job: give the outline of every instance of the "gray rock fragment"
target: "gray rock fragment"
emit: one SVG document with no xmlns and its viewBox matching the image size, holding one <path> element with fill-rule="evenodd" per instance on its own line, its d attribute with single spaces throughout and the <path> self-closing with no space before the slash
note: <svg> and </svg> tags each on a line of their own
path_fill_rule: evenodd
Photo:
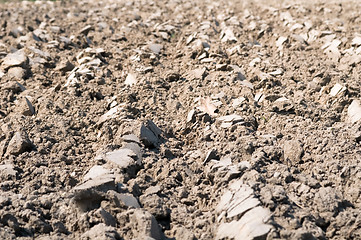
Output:
<svg viewBox="0 0 361 240">
<path fill-rule="evenodd" d="M 132 194 L 126 193 L 118 193 L 114 192 L 114 197 L 119 201 L 120 205 L 123 205 L 127 207 L 140 208 L 139 202 L 138 201 Z"/>
<path fill-rule="evenodd" d="M 156 194 L 161 191 L 161 190 L 160 186 L 152 186 L 150 187 L 149 187 L 145 190 L 144 195 L 149 195 Z"/>
<path fill-rule="evenodd" d="M 127 142 L 124 146 L 125 149 L 131 149 L 129 150 L 133 151 L 136 156 L 136 163 L 139 165 L 141 165 L 142 161 L 142 157 L 143 153 L 141 148 L 138 143 L 130 142 L 128 144 Z"/>
<path fill-rule="evenodd" d="M 289 161 L 294 164 L 295 163 L 299 163 L 302 159 L 303 153 L 304 155 L 304 150 L 302 144 L 302 143 L 297 140 L 288 140 L 290 141 L 285 141 L 284 146 L 284 157 L 285 161 Z"/>
<path fill-rule="evenodd" d="M 228 239 L 243 240 L 247 240 L 262 239 L 266 237 L 272 226 L 264 223 L 269 219 L 271 215 L 269 210 L 261 207 L 256 207 L 245 213 L 243 217 L 238 221 L 233 221 L 229 223 L 221 223 L 217 230 L 216 239 Z"/>
<path fill-rule="evenodd" d="M 140 138 L 144 145 L 148 147 L 158 147 L 160 143 L 160 140 L 161 130 L 150 120 L 149 119 L 145 125 L 143 123 L 140 129 Z"/>
<path fill-rule="evenodd" d="M 199 69 L 195 69 L 189 72 L 190 77 L 194 79 L 203 79 L 206 75 L 206 69 L 204 68 L 197 68 Z"/>
<path fill-rule="evenodd" d="M 91 179 L 95 179 L 99 177 L 104 175 L 108 175 L 110 174 L 110 170 L 103 167 L 104 166 L 94 165 L 83 178 L 85 182 L 86 181 Z"/>
<path fill-rule="evenodd" d="M 4 181 L 12 179 L 14 180 L 16 177 L 17 172 L 18 171 L 14 170 L 14 166 L 11 164 L 2 164 L 4 165 L 0 165 L 0 178 L 3 182 Z"/>
<path fill-rule="evenodd" d="M 176 232 L 175 239 L 180 240 L 196 240 L 196 238 L 192 232 L 188 229 L 187 229 L 184 227 L 180 227 L 176 229 Z"/>
<path fill-rule="evenodd" d="M 203 162 L 203 164 L 205 164 L 209 162 L 209 161 L 213 159 L 215 160 L 219 160 L 219 158 L 218 153 L 216 149 L 213 149 L 209 151 L 206 156 Z"/>
<path fill-rule="evenodd" d="M 244 120 L 244 118 L 239 115 L 235 114 L 230 114 L 232 115 L 228 115 L 217 118 L 218 121 L 221 122 L 220 128 L 227 128 L 237 123 L 243 122 Z"/>
<path fill-rule="evenodd" d="M 76 67 L 68 60 L 64 60 L 66 61 L 61 61 L 57 66 L 55 69 L 55 70 L 60 71 L 63 73 L 65 73 L 74 69 Z"/>
<path fill-rule="evenodd" d="M 25 132 L 15 132 L 14 136 L 11 139 L 7 148 L 7 154 L 16 156 L 27 151 L 31 151 L 33 147 L 33 145 L 32 143 Z"/>
<path fill-rule="evenodd" d="M 101 207 L 96 211 L 96 213 L 95 214 L 101 217 L 103 221 L 107 226 L 111 226 L 115 227 L 116 225 L 116 220 L 111 214 Z"/>
<path fill-rule="evenodd" d="M 193 124 L 196 120 L 195 115 L 195 110 L 193 109 L 190 111 L 189 112 L 187 116 L 187 122 L 192 122 Z"/>
<path fill-rule="evenodd" d="M 7 75 L 11 78 L 20 79 L 24 79 L 26 76 L 26 70 L 21 67 L 13 67 L 8 70 Z"/>
<path fill-rule="evenodd" d="M 88 192 L 89 191 L 93 191 L 91 190 L 105 192 L 109 190 L 115 190 L 115 188 L 114 175 L 107 174 L 109 175 L 103 175 L 94 179 L 91 179 L 73 188 L 73 192 L 75 193 L 75 197 L 81 196 Z"/>
<path fill-rule="evenodd" d="M 100 203 L 104 197 L 105 193 L 110 190 L 115 190 L 116 188 L 114 179 L 114 175 L 103 175 L 95 179 L 91 179 L 73 188 L 71 194 L 73 195 L 73 199 L 78 207 L 83 211 L 85 211 L 99 207 Z"/>
<path fill-rule="evenodd" d="M 349 106 L 347 111 L 348 115 L 348 118 L 351 123 L 354 123 L 360 120 L 361 118 L 361 104 L 359 100 L 353 100 L 351 104 Z"/>
<path fill-rule="evenodd" d="M 151 44 L 150 43 L 149 48 L 153 53 L 158 54 L 160 53 L 163 48 L 163 45 L 159 44 Z"/>
<path fill-rule="evenodd" d="M 110 162 L 114 164 L 116 164 L 117 167 L 123 168 L 127 168 L 133 165 L 137 164 L 137 156 L 132 150 L 125 148 L 121 148 L 123 149 L 114 150 L 116 151 L 106 153 L 104 159 L 105 157 L 105 160 Z"/>
<path fill-rule="evenodd" d="M 124 135 L 123 138 L 124 141 L 127 142 L 132 142 L 140 144 L 140 140 L 136 135 L 132 134 L 127 134 L 129 135 Z"/>
<path fill-rule="evenodd" d="M 28 111 L 23 112 L 23 115 L 30 116 L 35 114 L 35 109 L 34 107 L 27 97 L 24 97 L 27 105 L 28 107 Z"/>
<path fill-rule="evenodd" d="M 260 203 L 261 202 L 257 199 L 252 197 L 248 197 L 250 198 L 247 198 L 242 201 L 236 200 L 237 201 L 238 201 L 237 205 L 227 211 L 227 218 L 230 218 L 241 215 L 247 211 L 259 205 Z"/>
<path fill-rule="evenodd" d="M 147 239 L 151 238 L 159 240 L 165 239 L 165 237 L 159 226 L 157 221 L 156 221 L 155 217 L 148 212 L 142 209 L 136 209 L 134 213 L 130 218 L 131 222 L 134 226 L 132 230 L 134 234 L 137 239 Z"/>
<path fill-rule="evenodd" d="M 86 26 L 79 31 L 80 35 L 81 34 L 87 35 L 90 31 L 91 30 L 93 30 L 93 27 L 90 25 L 88 25 Z"/>
<path fill-rule="evenodd" d="M 101 223 L 96 225 L 89 230 L 83 234 L 82 234 L 80 239 L 85 240 L 118 240 L 122 239 L 117 231 L 115 227 L 108 226 L 103 223 Z"/>
<path fill-rule="evenodd" d="M 27 67 L 29 63 L 29 59 L 28 58 L 23 51 L 20 50 L 13 53 L 9 53 L 3 60 L 1 66 L 2 68 L 6 70 L 12 67 L 20 67 L 25 68 Z"/>
</svg>

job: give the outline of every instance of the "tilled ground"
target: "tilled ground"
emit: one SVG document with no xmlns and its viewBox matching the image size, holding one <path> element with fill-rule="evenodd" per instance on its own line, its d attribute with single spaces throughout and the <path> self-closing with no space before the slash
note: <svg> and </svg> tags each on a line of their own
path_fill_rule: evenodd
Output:
<svg viewBox="0 0 361 240">
<path fill-rule="evenodd" d="M 361 47 L 361 4 L 354 0 L 330 3 L 318 1 L 275 1 L 274 5 L 266 1 L 187 1 L 183 0 L 147 1 L 106 0 L 102 1 L 24 2 L 7 2 L 0 6 L 0 239 L 315 239 L 361 239 L 360 185 L 361 181 L 360 155 L 361 127 L 360 77 Z"/>
</svg>

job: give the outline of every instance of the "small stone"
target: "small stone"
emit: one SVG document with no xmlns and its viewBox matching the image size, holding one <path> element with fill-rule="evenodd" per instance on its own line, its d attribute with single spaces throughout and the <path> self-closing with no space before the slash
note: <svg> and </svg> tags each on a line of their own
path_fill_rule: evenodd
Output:
<svg viewBox="0 0 361 240">
<path fill-rule="evenodd" d="M 205 97 L 207 98 L 200 98 L 199 101 L 199 106 L 197 107 L 201 112 L 206 113 L 210 116 L 214 117 L 217 116 L 218 109 L 214 102 L 212 102 L 210 97 Z"/>
<path fill-rule="evenodd" d="M 56 33 L 60 33 L 61 29 L 59 26 L 51 26 L 49 27 L 51 32 Z"/>
<path fill-rule="evenodd" d="M 199 69 L 195 69 L 189 72 L 189 74 L 192 78 L 197 79 L 202 79 L 204 78 L 206 73 L 206 69 L 204 68 L 197 68 Z"/>
<path fill-rule="evenodd" d="M 219 160 L 219 157 L 216 149 L 213 149 L 209 151 L 206 156 L 203 162 L 204 165 L 209 162 L 209 161 L 213 159 L 215 160 Z"/>
<path fill-rule="evenodd" d="M 26 70 L 21 67 L 13 67 L 8 70 L 7 75 L 11 78 L 20 79 L 24 79 L 26 76 Z"/>
<path fill-rule="evenodd" d="M 85 232 L 85 233 L 81 235 L 81 239 L 84 240 L 118 240 L 122 239 L 119 234 L 116 230 L 116 228 L 111 226 L 107 226 L 106 224 L 102 223 L 96 225 L 89 230 Z"/>
<path fill-rule="evenodd" d="M 11 180 L 11 179 L 15 180 L 17 172 L 18 171 L 14 170 L 14 166 L 11 164 L 2 164 L 4 165 L 0 165 L 0 179 L 3 181 Z"/>
<path fill-rule="evenodd" d="M 284 97 L 282 97 L 277 99 L 276 99 L 273 105 L 273 111 L 280 113 L 284 113 L 291 112 L 294 110 L 294 106 L 290 100 Z"/>
<path fill-rule="evenodd" d="M 99 125 L 100 125 L 107 121 L 116 117 L 120 113 L 123 108 L 119 106 L 116 106 L 112 108 L 107 112 L 100 117 L 97 123 Z"/>
<path fill-rule="evenodd" d="M 169 82 L 171 82 L 178 81 L 180 78 L 180 74 L 176 72 L 170 72 L 172 73 L 168 73 L 166 76 L 166 80 Z"/>
<path fill-rule="evenodd" d="M 17 112 L 20 112 L 22 115 L 27 116 L 31 116 L 35 114 L 35 109 L 32 104 L 27 97 L 25 97 L 21 99 L 17 101 L 16 100 L 17 106 Z"/>
<path fill-rule="evenodd" d="M 292 164 L 299 163 L 302 159 L 303 153 L 304 155 L 304 150 L 302 144 L 302 143 L 297 140 L 288 140 L 290 141 L 285 141 L 284 146 L 284 158 L 286 161 L 290 161 Z"/>
<path fill-rule="evenodd" d="M 254 100 L 257 102 L 262 102 L 263 101 L 265 97 L 263 93 L 261 92 L 259 92 L 255 95 Z"/>
<path fill-rule="evenodd" d="M 12 137 L 7 148 L 7 154 L 14 155 L 16 156 L 27 151 L 31 151 L 33 147 L 33 145 L 32 143 L 25 132 L 15 132 L 14 136 Z"/>
<path fill-rule="evenodd" d="M 129 135 L 125 135 L 122 137 L 125 142 L 132 142 L 140 144 L 140 140 L 136 135 L 132 134 L 127 134 Z"/>
<path fill-rule="evenodd" d="M 151 238 L 159 240 L 161 240 L 165 239 L 165 237 L 159 226 L 157 221 L 156 221 L 155 217 L 148 212 L 142 209 L 136 209 L 133 215 L 130 216 L 130 221 L 134 226 L 132 229 L 135 238 L 140 239 L 147 239 Z"/>
<path fill-rule="evenodd" d="M 69 71 L 71 71 L 76 67 L 68 60 L 64 60 L 66 61 L 61 61 L 57 66 L 55 69 L 55 70 L 60 71 L 63 73 L 65 73 Z"/>
<path fill-rule="evenodd" d="M 269 75 L 274 76 L 282 75 L 283 74 L 283 70 L 282 69 L 278 69 L 274 71 L 268 73 Z"/>
<path fill-rule="evenodd" d="M 127 193 L 118 193 L 114 192 L 114 197 L 122 204 L 127 207 L 137 208 L 141 208 L 140 207 L 138 200 L 131 194 Z"/>
<path fill-rule="evenodd" d="M 163 48 L 163 45 L 159 44 L 151 44 L 150 43 L 149 48 L 153 53 L 158 54 L 160 53 Z"/>
<path fill-rule="evenodd" d="M 330 93 L 331 96 L 334 97 L 339 94 L 345 91 L 346 89 L 346 87 L 338 83 L 336 83 L 331 90 Z"/>
<path fill-rule="evenodd" d="M 124 83 L 129 86 L 131 86 L 137 84 L 137 82 L 138 82 L 135 74 L 129 73 L 126 78 Z"/>
<path fill-rule="evenodd" d="M 176 229 L 175 239 L 180 240 L 195 240 L 197 239 L 194 235 L 190 230 L 185 228 L 186 227 L 180 227 Z"/>
<path fill-rule="evenodd" d="M 145 126 L 143 123 L 140 130 L 140 138 L 144 145 L 148 147 L 158 147 L 160 142 L 160 138 L 161 130 L 150 120 L 148 120 Z"/>
<path fill-rule="evenodd" d="M 24 97 L 27 105 L 28 106 L 28 110 L 24 112 L 23 111 L 23 115 L 30 116 L 35 114 L 35 109 L 32 104 L 27 97 Z"/>
<path fill-rule="evenodd" d="M 280 51 L 281 50 L 283 49 L 283 44 L 286 42 L 288 38 L 286 37 L 281 36 L 281 38 L 280 36 L 276 42 L 276 45 Z"/>
<path fill-rule="evenodd" d="M 361 44 L 361 37 L 360 36 L 356 36 L 358 37 L 355 37 L 352 41 L 351 45 L 353 45 L 360 46 Z"/>
<path fill-rule="evenodd" d="M 230 122 L 235 123 L 242 122 L 244 119 L 240 115 L 236 114 L 230 114 L 232 115 L 228 115 L 217 118 L 218 121 L 225 122 Z"/>
<path fill-rule="evenodd" d="M 94 166 L 93 166 L 83 178 L 84 182 L 85 181 L 92 179 L 95 179 L 99 177 L 104 175 L 108 175 L 110 174 L 110 170 L 107 169 L 102 166 L 96 165 Z"/>
<path fill-rule="evenodd" d="M 140 148 L 140 143 L 138 142 L 129 142 L 125 144 L 123 148 L 125 149 L 129 149 L 129 150 L 133 151 L 136 157 L 136 163 L 139 165 L 141 165 L 142 161 L 142 156 L 143 154 L 141 146 Z"/>
<path fill-rule="evenodd" d="M 116 220 L 111 214 L 101 207 L 96 211 L 95 215 L 96 214 L 99 215 L 103 220 L 103 221 L 107 226 L 111 226 L 115 227 L 116 225 Z"/>
<path fill-rule="evenodd" d="M 269 219 L 271 215 L 268 209 L 263 208 L 259 206 L 259 207 L 254 208 L 245 213 L 239 221 L 233 221 L 229 223 L 222 223 L 218 228 L 215 240 L 216 239 L 227 239 L 244 240 L 265 239 L 267 235 L 272 228 L 272 226 L 264 223 Z"/>
<path fill-rule="evenodd" d="M 226 28 L 222 30 L 221 35 L 221 42 L 237 42 L 237 38 L 235 36 L 233 32 L 233 29 L 229 27 L 224 27 Z"/>
<path fill-rule="evenodd" d="M 144 195 L 149 195 L 156 194 L 161 191 L 161 190 L 160 186 L 152 186 L 148 188 L 147 188 L 144 193 Z"/>
<path fill-rule="evenodd" d="M 125 169 L 137 164 L 136 158 L 137 160 L 137 156 L 132 150 L 125 148 L 121 148 L 123 149 L 114 150 L 116 151 L 106 153 L 104 159 L 114 164 L 116 164 L 117 167 L 123 168 Z"/>
<path fill-rule="evenodd" d="M 228 68 L 227 64 L 216 64 L 216 70 L 219 71 L 226 71 Z"/>
<path fill-rule="evenodd" d="M 236 108 L 242 105 L 242 104 L 246 99 L 244 97 L 240 97 L 236 99 L 233 99 L 232 102 L 232 107 L 235 108 Z"/>
<path fill-rule="evenodd" d="M 232 208 L 228 209 L 227 214 L 227 218 L 232 218 L 232 217 L 241 215 L 247 211 L 259 205 L 260 203 L 261 202 L 257 199 L 252 197 L 248 197 L 250 198 L 247 198 L 242 201 L 235 199 L 237 205 Z"/>
<path fill-rule="evenodd" d="M 105 192 L 109 190 L 115 190 L 115 188 L 114 175 L 102 175 L 101 176 L 94 179 L 91 179 L 73 188 L 73 191 L 76 193 L 75 196 L 77 198 L 87 194 L 86 193 L 93 190 Z"/>
<path fill-rule="evenodd" d="M 193 124 L 196 120 L 195 115 L 195 110 L 193 109 L 190 111 L 189 112 L 187 116 L 187 120 L 186 121 L 188 122 L 192 122 Z"/>
<path fill-rule="evenodd" d="M 353 100 L 351 104 L 349 105 L 348 110 L 348 117 L 350 122 L 353 123 L 354 123 L 360 120 L 361 118 L 361 105 L 359 100 Z"/>
<path fill-rule="evenodd" d="M 3 61 L 1 65 L 3 69 L 7 70 L 8 68 L 15 67 L 20 67 L 25 68 L 27 67 L 29 63 L 29 59 L 28 58 L 23 51 L 20 50 L 13 53 L 8 54 L 3 60 Z"/>
<path fill-rule="evenodd" d="M 87 211 L 89 210 L 98 208 L 100 206 L 100 202 L 104 199 L 104 196 L 107 191 L 116 189 L 115 180 L 115 175 L 103 175 L 95 179 L 91 179 L 73 188 L 71 192 L 72 195 L 77 207 L 83 211 Z"/>
<path fill-rule="evenodd" d="M 80 35 L 81 34 L 87 35 L 90 31 L 91 30 L 93 30 L 93 27 L 90 25 L 88 25 L 86 26 L 79 31 Z"/>
</svg>

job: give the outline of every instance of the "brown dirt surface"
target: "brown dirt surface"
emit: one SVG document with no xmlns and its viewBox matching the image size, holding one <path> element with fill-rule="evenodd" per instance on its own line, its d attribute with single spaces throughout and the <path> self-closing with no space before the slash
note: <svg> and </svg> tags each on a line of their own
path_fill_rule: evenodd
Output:
<svg viewBox="0 0 361 240">
<path fill-rule="evenodd" d="M 205 239 L 361 239 L 361 153 L 360 149 L 361 131 L 360 75 L 361 71 L 361 5 L 359 1 L 237 1 L 131 0 L 70 1 L 38 1 L 8 2 L 0 4 L 0 239 L 176 239 L 182 240 Z"/>
</svg>

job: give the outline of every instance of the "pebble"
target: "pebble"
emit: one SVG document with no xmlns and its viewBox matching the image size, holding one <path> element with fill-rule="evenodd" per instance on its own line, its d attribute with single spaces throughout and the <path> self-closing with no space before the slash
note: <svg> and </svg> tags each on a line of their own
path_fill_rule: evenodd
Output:
<svg viewBox="0 0 361 240">
<path fill-rule="evenodd" d="M 110 170 L 105 168 L 104 167 L 99 165 L 94 165 L 83 178 L 84 181 L 97 178 L 103 175 L 108 175 L 110 174 Z"/>
<path fill-rule="evenodd" d="M 11 164 L 2 164 L 4 165 L 0 165 L 0 178 L 3 182 L 4 181 L 12 179 L 15 179 L 17 172 L 18 171 L 14 170 L 14 166 Z M 0 202 L 1 204 L 1 200 Z"/>
<path fill-rule="evenodd" d="M 220 221 L 226 215 L 226 219 L 233 219 L 236 217 L 240 217 L 240 219 L 229 222 L 222 222 L 217 229 L 216 239 L 240 239 L 252 240 L 258 237 L 266 236 L 271 229 L 271 225 L 266 224 L 271 215 L 269 210 L 261 207 L 258 199 L 254 197 L 254 192 L 252 188 L 242 182 L 242 180 L 238 180 L 229 185 L 229 189 L 223 194 L 216 208 L 216 211 L 219 215 L 217 220 Z"/>
<path fill-rule="evenodd" d="M 88 25 L 86 26 L 79 31 L 80 35 L 81 34 L 87 35 L 90 31 L 91 30 L 93 30 L 93 27 L 90 25 Z"/>
<path fill-rule="evenodd" d="M 345 91 L 346 89 L 346 87 L 338 83 L 337 83 L 331 88 L 333 89 L 331 89 L 329 94 L 333 97 L 334 97 L 339 94 Z"/>
<path fill-rule="evenodd" d="M 163 45 L 161 44 L 151 44 L 150 43 L 149 48 L 152 52 L 156 54 L 160 54 L 161 50 L 163 49 Z"/>
<path fill-rule="evenodd" d="M 25 53 L 21 50 L 16 51 L 16 52 L 8 54 L 3 60 L 1 67 L 6 70 L 9 68 L 14 67 L 20 67 L 25 68 L 28 66 L 29 60 Z"/>
<path fill-rule="evenodd" d="M 347 111 L 349 120 L 352 123 L 358 122 L 361 118 L 361 105 L 359 100 L 353 100 L 351 104 L 349 106 Z"/>
<path fill-rule="evenodd" d="M 8 145 L 7 150 L 7 154 L 14 155 L 16 156 L 27 151 L 31 151 L 33 147 L 33 145 L 32 143 L 25 132 L 15 132 L 14 136 L 11 139 Z"/>
<path fill-rule="evenodd" d="M 103 223 L 100 223 L 96 225 L 92 227 L 92 228 L 81 235 L 81 239 L 92 239 L 101 240 L 99 239 L 106 240 L 112 240 L 121 239 L 121 238 L 115 227 L 109 226 Z"/>
<path fill-rule="evenodd" d="M 206 156 L 203 162 L 204 165 L 209 162 L 209 161 L 213 159 L 215 160 L 219 160 L 219 158 L 218 153 L 216 149 L 213 149 L 209 151 Z"/>
<path fill-rule="evenodd" d="M 105 160 L 114 164 L 118 167 L 125 169 L 138 163 L 137 162 L 137 161 L 133 159 L 137 157 L 137 154 L 135 153 L 131 150 L 126 148 L 123 148 L 121 149 L 106 153 L 104 157 Z"/>
<path fill-rule="evenodd" d="M 137 84 L 137 82 L 138 82 L 135 74 L 129 73 L 126 78 L 124 84 L 129 85 L 127 86 L 131 86 Z"/>
<path fill-rule="evenodd" d="M 127 207 L 137 208 L 141 208 L 140 207 L 138 200 L 131 194 L 127 193 L 118 193 L 114 192 L 114 196 L 119 202 L 123 204 Z"/>
<path fill-rule="evenodd" d="M 270 218 L 271 214 L 269 210 L 259 206 L 252 209 L 245 213 L 239 221 L 233 221 L 229 223 L 223 223 L 218 227 L 216 237 L 215 239 L 227 239 L 242 240 L 246 240 L 263 239 L 268 233 L 272 228 L 272 226 L 264 223 Z"/>
<path fill-rule="evenodd" d="M 74 69 L 76 67 L 68 60 L 64 60 L 60 62 L 55 69 L 55 70 L 60 71 L 63 73 L 65 73 Z"/>
<path fill-rule="evenodd" d="M 148 120 L 146 124 L 142 124 L 141 128 L 140 129 L 140 138 L 144 145 L 148 147 L 158 147 L 160 143 L 160 139 L 159 139 L 161 132 L 161 130 L 150 120 Z"/>
<path fill-rule="evenodd" d="M 10 78 L 14 78 L 18 80 L 23 79 L 26 77 L 26 70 L 21 67 L 13 67 L 8 70 L 7 74 Z"/>
<path fill-rule="evenodd" d="M 130 221 L 135 225 L 133 230 L 137 239 L 154 239 L 161 240 L 165 239 L 165 237 L 163 233 L 159 227 L 155 217 L 148 212 L 142 209 L 136 209 L 136 210 L 132 216 L 130 217 Z"/>
<path fill-rule="evenodd" d="M 289 140 L 284 142 L 284 157 L 285 161 L 289 161 L 292 163 L 290 164 L 295 164 L 299 163 L 302 159 L 303 153 L 304 155 L 304 150 L 301 142 L 297 140 Z"/>
</svg>

